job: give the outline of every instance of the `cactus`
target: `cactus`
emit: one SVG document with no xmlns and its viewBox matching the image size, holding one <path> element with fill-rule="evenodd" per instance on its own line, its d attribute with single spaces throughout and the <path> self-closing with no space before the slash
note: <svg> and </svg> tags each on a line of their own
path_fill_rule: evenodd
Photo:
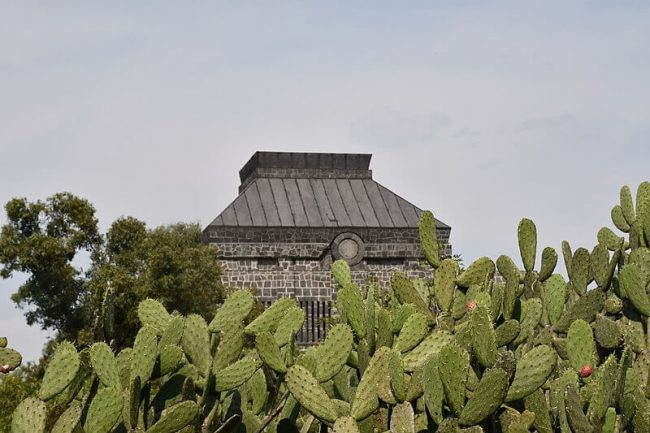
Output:
<svg viewBox="0 0 650 433">
<path fill-rule="evenodd" d="M 498 347 L 504 346 L 513 341 L 519 333 L 520 329 L 519 321 L 513 319 L 505 321 L 495 329 L 495 342 Z"/>
<path fill-rule="evenodd" d="M 588 323 L 582 320 L 576 320 L 571 326 L 567 335 L 567 347 L 569 360 L 573 368 L 578 372 L 585 366 L 590 366 L 592 369 L 595 365 L 596 351 L 592 330 Z"/>
<path fill-rule="evenodd" d="M 522 317 L 520 321 L 520 331 L 515 339 L 513 344 L 518 345 L 533 336 L 537 326 L 541 319 L 542 315 L 542 301 L 538 298 L 530 298 L 532 299 L 525 300 L 521 302 L 521 313 Z"/>
<path fill-rule="evenodd" d="M 16 350 L 9 348 L 4 347 L 0 347 L 0 366 L 2 366 L 5 371 L 2 371 L 2 373 L 7 373 L 12 370 L 18 367 L 22 362 L 22 356 Z M 4 343 L 6 346 L 6 338 Z"/>
<path fill-rule="evenodd" d="M 73 381 L 80 367 L 80 359 L 76 349 L 72 343 L 66 342 L 61 342 L 56 349 L 44 376 L 38 395 L 41 400 L 48 400 L 60 393 Z"/>
<path fill-rule="evenodd" d="M 622 334 L 619 325 L 614 321 L 598 313 L 593 324 L 594 334 L 596 340 L 601 347 L 608 349 L 612 349 L 618 347 L 622 340 Z"/>
<path fill-rule="evenodd" d="M 111 431 L 113 427 L 118 421 L 121 415 L 123 404 L 123 397 L 121 392 L 118 388 L 112 387 L 100 389 L 92 400 L 88 409 L 84 428 L 87 433 L 107 433 Z"/>
<path fill-rule="evenodd" d="M 281 319 L 274 334 L 274 337 L 279 347 L 283 347 L 289 343 L 291 339 L 291 336 L 297 334 L 303 327 L 305 316 L 304 310 L 294 305 L 286 311 L 284 316 Z"/>
<path fill-rule="evenodd" d="M 481 257 L 469 265 L 466 270 L 461 273 L 457 278 L 456 283 L 462 287 L 470 287 L 470 286 L 484 283 L 486 278 L 491 279 L 493 278 L 495 270 L 495 265 L 493 261 L 487 257 Z"/>
<path fill-rule="evenodd" d="M 160 419 L 152 426 L 147 431 L 147 433 L 173 433 L 182 429 L 191 423 L 193 419 L 197 416 L 199 407 L 194 401 L 184 401 L 172 406 L 163 412 Z"/>
<path fill-rule="evenodd" d="M 635 210 L 629 189 L 623 189 L 621 202 L 611 213 L 625 240 L 607 228 L 599 231 L 599 244 L 591 251 L 578 247 L 574 254 L 566 241 L 561 248 L 570 278 L 568 283 L 554 271 L 558 256 L 551 247 L 542 250 L 540 270 L 535 270 L 536 230 L 531 220 L 523 220 L 518 234 L 525 274 L 506 256 L 500 256 L 495 263 L 506 284 L 492 282 L 495 265 L 488 257 L 479 259 L 460 275 L 457 262 L 449 258 L 440 261 L 432 282 L 410 279 L 403 273 L 392 277 L 392 290 L 382 291 L 374 282 L 363 289 L 353 283 L 349 266 L 340 260 L 331 269 L 340 287 L 337 303 L 339 316 L 331 319 L 324 343 L 299 352 L 296 339 L 306 315 L 291 298 L 280 299 L 256 317 L 251 314 L 255 300 L 250 290 L 233 291 L 208 327 L 202 317 L 169 314 L 158 301 L 146 300 L 137 310 L 143 325 L 133 346 L 114 355 L 110 345 L 101 341 L 80 352 L 70 343 L 60 343 L 48 367 L 38 396 L 21 403 L 13 418 L 12 431 L 44 432 L 48 408 L 58 417 L 52 431 L 57 433 L 125 431 L 134 432 L 231 432 L 333 431 L 349 433 L 379 431 L 459 433 L 590 432 L 649 431 L 650 420 L 650 350 L 648 334 L 650 254 L 650 182 L 638 188 Z M 112 291 L 108 289 L 96 325 L 96 339 L 110 338 Z M 20 354 L 6 347 L 6 339 L 0 339 L 0 372 L 8 372 L 20 363 Z M 593 279 L 598 287 L 588 289 Z"/>
<path fill-rule="evenodd" d="M 543 282 L 550 277 L 553 273 L 557 264 L 558 258 L 557 252 L 553 248 L 549 247 L 545 247 L 542 252 L 541 265 L 540 271 L 538 277 L 539 281 Z"/>
<path fill-rule="evenodd" d="M 626 265 L 625 265 L 619 274 L 620 283 L 622 288 L 637 311 L 647 317 L 650 317 L 650 299 L 645 287 L 647 285 L 640 265 L 635 263 L 631 263 Z"/>
<path fill-rule="evenodd" d="M 348 323 L 356 335 L 360 338 L 365 338 L 366 334 L 366 330 L 365 307 L 359 290 L 355 287 L 347 287 L 339 290 L 337 294 L 337 306 L 342 315 L 344 315 Z"/>
<path fill-rule="evenodd" d="M 72 402 L 68 408 L 61 414 L 54 425 L 52 429 L 52 433 L 73 433 L 77 427 L 80 421 L 82 413 L 82 409 L 79 402 Z"/>
<path fill-rule="evenodd" d="M 397 272 L 391 276 L 391 286 L 399 302 L 403 304 L 412 304 L 421 313 L 429 317 L 431 316 L 431 312 L 426 302 L 425 301 L 415 288 L 413 283 L 403 272 Z"/>
<path fill-rule="evenodd" d="M 496 338 L 492 323 L 485 308 L 478 304 L 471 314 L 470 325 L 471 329 L 470 333 L 473 351 L 479 363 L 485 368 L 492 366 L 496 360 L 497 350 Z"/>
<path fill-rule="evenodd" d="M 449 312 L 453 300 L 455 289 L 455 281 L 459 272 L 459 266 L 457 261 L 452 259 L 444 259 L 436 271 L 433 290 L 435 300 L 437 305 L 442 311 Z"/>
<path fill-rule="evenodd" d="M 359 428 L 355 419 L 349 416 L 345 416 L 343 417 L 339 417 L 336 421 L 333 426 L 333 433 L 360 433 Z"/>
<path fill-rule="evenodd" d="M 252 293 L 249 290 L 241 289 L 233 292 L 228 296 L 224 303 L 217 311 L 213 319 L 209 325 L 210 332 L 216 332 L 226 330 L 230 327 L 241 324 L 253 307 L 255 301 Z"/>
<path fill-rule="evenodd" d="M 148 325 L 144 325 L 140 330 L 136 336 L 133 347 L 130 369 L 130 378 L 139 377 L 144 384 L 151 376 L 156 362 L 157 352 L 157 335 L 156 330 Z"/>
<path fill-rule="evenodd" d="M 92 366 L 95 372 L 104 386 L 109 387 L 115 386 L 116 387 L 121 388 L 119 373 L 117 362 L 113 353 L 109 346 L 103 342 L 99 342 L 92 346 L 89 353 Z"/>
<path fill-rule="evenodd" d="M 393 433 L 415 433 L 415 416 L 413 408 L 409 402 L 402 402 L 394 407 L 390 423 L 390 431 Z"/>
<path fill-rule="evenodd" d="M 524 398 L 525 409 L 535 414 L 535 418 L 533 422 L 533 425 L 536 429 L 538 433 L 552 433 L 553 430 L 549 416 L 550 410 L 548 403 L 547 403 L 544 391 L 540 388 Z"/>
<path fill-rule="evenodd" d="M 403 360 L 406 372 L 411 372 L 423 365 L 429 357 L 438 353 L 442 348 L 453 340 L 453 335 L 445 331 L 437 331 L 430 334 L 412 350 L 403 355 Z"/>
<path fill-rule="evenodd" d="M 509 388 L 505 401 L 509 402 L 523 398 L 529 395 L 544 384 L 555 368 L 557 357 L 555 351 L 548 346 L 541 345 L 532 349 L 523 356 L 517 363 L 515 374 L 514 378 Z"/>
<path fill-rule="evenodd" d="M 272 304 L 272 305 L 245 327 L 245 332 L 249 335 L 254 335 L 264 331 L 275 332 L 280 321 L 289 309 L 296 306 L 295 301 L 290 298 L 280 298 Z"/>
<path fill-rule="evenodd" d="M 342 289 L 349 288 L 353 286 L 351 271 L 349 265 L 345 260 L 339 259 L 334 262 L 331 267 L 332 276 L 333 276 L 335 280 Z"/>
<path fill-rule="evenodd" d="M 251 357 L 241 359 L 227 367 L 221 370 L 215 371 L 215 388 L 217 392 L 227 391 L 238 387 L 250 379 L 250 378 L 261 365 L 257 360 Z"/>
<path fill-rule="evenodd" d="M 326 338 L 319 351 L 320 356 L 319 361 L 316 367 L 315 376 L 320 382 L 328 381 L 337 374 L 344 366 L 352 350 L 353 342 L 353 335 L 351 330 L 346 324 L 339 324 L 334 326 L 329 330 Z"/>
<path fill-rule="evenodd" d="M 268 332 L 264 331 L 256 335 L 255 342 L 255 348 L 261 360 L 272 369 L 279 373 L 286 373 L 287 369 L 286 365 L 281 355 L 279 347 L 273 336 Z"/>
<path fill-rule="evenodd" d="M 531 272 L 534 268 L 537 244 L 537 232 L 536 227 L 532 220 L 525 218 L 520 221 L 518 228 L 518 240 L 522 261 L 526 272 Z"/>
<path fill-rule="evenodd" d="M 460 414 L 463 408 L 465 400 L 465 386 L 467 379 L 467 372 L 470 367 L 469 362 L 469 354 L 455 344 L 451 343 L 443 347 L 438 354 L 438 370 L 444 389 L 446 399 L 452 411 L 456 414 Z"/>
<path fill-rule="evenodd" d="M 476 389 L 462 410 L 459 420 L 461 425 L 474 425 L 479 423 L 497 410 L 502 403 L 508 390 L 508 384 L 509 378 L 507 372 L 500 368 L 495 368 L 485 371 Z"/>
<path fill-rule="evenodd" d="M 395 349 L 401 352 L 406 352 L 418 345 L 427 334 L 428 330 L 428 324 L 427 317 L 423 314 L 418 312 L 408 317 L 401 329 L 395 343 Z"/>
<path fill-rule="evenodd" d="M 160 302 L 152 299 L 146 299 L 139 303 L 137 311 L 138 317 L 143 325 L 148 325 L 154 329 L 159 336 L 161 335 L 166 328 L 171 318 L 171 316 Z"/>
<path fill-rule="evenodd" d="M 307 369 L 298 365 L 293 365 L 288 371 L 286 377 L 286 384 L 289 390 L 294 397 L 302 406 L 316 417 L 327 422 L 333 422 L 337 419 L 335 409 L 327 395 L 316 379 Z"/>
<path fill-rule="evenodd" d="M 440 266 L 439 247 L 437 239 L 435 219 L 433 215 L 430 211 L 425 211 L 420 215 L 419 224 L 419 237 L 422 250 L 426 259 L 433 268 L 436 269 Z"/>
<path fill-rule="evenodd" d="M 437 359 L 435 356 L 431 356 L 422 367 L 422 379 L 421 388 L 425 404 L 432 418 L 436 424 L 440 424 L 444 418 L 443 408 L 444 386 L 439 371 Z M 413 376 L 412 382 L 417 379 Z"/>
</svg>

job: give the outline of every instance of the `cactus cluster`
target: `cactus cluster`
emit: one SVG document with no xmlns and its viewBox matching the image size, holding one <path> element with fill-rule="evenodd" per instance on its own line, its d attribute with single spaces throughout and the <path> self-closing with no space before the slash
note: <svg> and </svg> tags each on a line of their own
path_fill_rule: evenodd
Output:
<svg viewBox="0 0 650 433">
<path fill-rule="evenodd" d="M 299 351 L 295 336 L 304 323 L 304 313 L 292 299 L 281 298 L 256 317 L 253 293 L 243 290 L 232 292 L 209 325 L 200 316 L 169 314 L 159 302 L 146 299 L 137 310 L 143 325 L 133 346 L 117 353 L 104 341 L 78 352 L 71 343 L 61 343 L 54 353 L 37 398 L 25 399 L 14 413 L 14 432 L 44 432 L 47 411 L 62 405 L 65 409 L 52 430 L 59 433 L 154 432 L 337 432 L 344 433 L 405 432 L 476 433 L 481 432 L 650 433 L 650 182 L 639 186 L 635 202 L 628 187 L 621 189 L 620 204 L 612 209 L 612 222 L 625 236 L 603 227 L 598 234 L 599 244 L 592 250 L 561 245 L 568 280 L 556 270 L 559 255 L 548 246 L 538 256 L 537 229 L 531 220 L 522 220 L 517 231 L 523 271 L 508 257 L 480 258 L 462 271 L 455 259 L 439 257 L 433 214 L 426 212 L 421 216 L 420 237 L 425 257 L 435 270 L 434 282 L 412 281 L 403 273 L 395 273 L 387 290 L 357 286 L 347 262 L 337 260 L 331 269 L 338 286 L 336 306 L 339 313 L 322 344 Z M 110 339 L 110 317 L 100 318 L 101 335 Z M 109 291 L 103 315 L 111 315 Z"/>
</svg>

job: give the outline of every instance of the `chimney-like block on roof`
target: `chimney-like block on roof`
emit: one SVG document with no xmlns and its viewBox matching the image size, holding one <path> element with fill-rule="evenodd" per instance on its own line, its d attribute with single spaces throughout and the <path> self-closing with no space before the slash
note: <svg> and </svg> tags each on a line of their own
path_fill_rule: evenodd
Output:
<svg viewBox="0 0 650 433">
<path fill-rule="evenodd" d="M 372 173 L 369 167 L 372 154 L 307 153 L 301 152 L 271 152 L 257 151 L 246 163 L 239 172 L 241 183 L 240 192 L 253 180 L 260 177 L 271 178 L 331 178 L 368 179 L 372 178 Z"/>
</svg>

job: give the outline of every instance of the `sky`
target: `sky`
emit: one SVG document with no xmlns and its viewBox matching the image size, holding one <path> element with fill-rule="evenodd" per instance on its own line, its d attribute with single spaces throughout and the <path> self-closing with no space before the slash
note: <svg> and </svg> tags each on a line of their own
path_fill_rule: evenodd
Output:
<svg viewBox="0 0 650 433">
<path fill-rule="evenodd" d="M 458 1 L 164 2 L 75 2 L 6 2 L 0 20 L 0 203 L 19 196 L 35 201 L 66 190 L 92 201 L 103 230 L 119 216 L 130 215 L 145 220 L 150 227 L 182 221 L 207 225 L 237 194 L 239 168 L 256 150 L 371 153 L 375 180 L 452 226 L 451 243 L 467 264 L 479 257 L 507 254 L 520 263 L 516 237 L 517 223 L 526 216 L 537 223 L 540 250 L 547 245 L 558 249 L 565 238 L 574 246 L 593 247 L 598 228 L 610 224 L 609 213 L 623 184 L 635 187 L 648 178 L 650 162 L 650 25 L 650 5 L 644 1 Z M 9 298 L 21 282 L 21 276 L 0 282 L 0 333 L 29 360 L 37 359 L 48 333 L 27 325 Z"/>
</svg>

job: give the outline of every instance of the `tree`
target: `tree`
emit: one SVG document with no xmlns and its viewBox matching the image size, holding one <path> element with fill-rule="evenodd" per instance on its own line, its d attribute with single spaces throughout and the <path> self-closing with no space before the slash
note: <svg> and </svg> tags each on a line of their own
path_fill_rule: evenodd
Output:
<svg viewBox="0 0 650 433">
<path fill-rule="evenodd" d="M 9 278 L 16 272 L 27 273 L 28 279 L 11 298 L 20 307 L 31 307 L 25 314 L 28 323 L 57 331 L 58 338 L 76 341 L 82 345 L 90 344 L 94 338 L 94 321 L 105 289 L 112 286 L 116 297 L 116 344 L 130 344 L 138 326 L 136 307 L 141 300 L 150 297 L 158 299 L 168 308 L 185 314 L 197 313 L 210 320 L 216 305 L 223 299 L 216 249 L 202 243 L 200 227 L 196 224 L 177 224 L 148 229 L 145 223 L 131 217 L 124 217 L 115 221 L 105 235 L 100 234 L 94 208 L 88 201 L 68 193 L 59 193 L 43 201 L 29 202 L 24 198 L 10 200 L 5 206 L 8 219 L 0 234 L 0 277 Z M 78 265 L 80 256 L 88 257 L 89 265 L 85 271 Z"/>
<path fill-rule="evenodd" d="M 106 237 L 106 243 L 101 259 L 96 260 L 90 273 L 89 285 L 93 294 L 92 309 L 97 312 L 101 306 L 105 287 L 112 287 L 115 295 L 115 340 L 119 347 L 131 343 L 140 324 L 135 308 L 143 298 L 156 298 L 168 308 L 184 314 L 196 313 L 211 321 L 215 308 L 223 299 L 220 278 L 220 269 L 217 263 L 217 249 L 202 244 L 200 227 L 196 224 L 176 224 L 147 230 L 145 224 L 137 219 L 128 217 L 119 219 L 113 223 Z M 84 339 L 88 339 L 90 329 L 86 329 Z"/>
<path fill-rule="evenodd" d="M 25 314 L 28 325 L 38 324 L 44 329 L 55 329 L 66 338 L 74 337 L 77 331 L 83 327 L 87 319 L 84 307 L 88 294 L 85 278 L 80 268 L 74 266 L 73 262 L 79 252 L 91 253 L 101 246 L 102 240 L 99 234 L 93 206 L 87 201 L 67 193 L 61 193 L 48 198 L 45 202 L 39 201 L 30 204 L 25 198 L 14 198 L 5 205 L 8 222 L 2 229 L 0 236 L 0 276 L 8 279 L 15 272 L 26 273 L 28 278 L 11 297 L 20 308 L 31 307 Z"/>
</svg>

